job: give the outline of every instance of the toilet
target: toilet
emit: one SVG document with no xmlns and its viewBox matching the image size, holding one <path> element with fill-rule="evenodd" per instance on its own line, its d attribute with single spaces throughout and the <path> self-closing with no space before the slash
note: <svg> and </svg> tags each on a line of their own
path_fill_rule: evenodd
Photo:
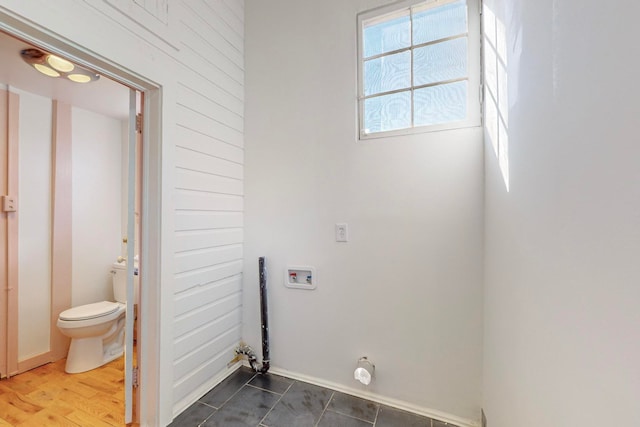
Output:
<svg viewBox="0 0 640 427">
<path fill-rule="evenodd" d="M 114 296 L 116 302 L 104 301 L 71 308 L 60 313 L 57 321 L 57 325 L 62 334 L 71 338 L 71 342 L 65 368 L 66 373 L 79 373 L 94 369 L 120 357 L 124 351 L 124 339 L 125 327 L 127 269 L 125 261 L 114 263 L 112 267 L 112 280 Z M 133 286 L 137 286 L 137 275 Z"/>
</svg>

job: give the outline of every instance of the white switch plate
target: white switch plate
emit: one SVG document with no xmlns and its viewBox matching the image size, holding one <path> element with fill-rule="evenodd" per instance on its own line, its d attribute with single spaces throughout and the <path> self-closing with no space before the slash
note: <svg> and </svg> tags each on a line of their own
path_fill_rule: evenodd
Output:
<svg viewBox="0 0 640 427">
<path fill-rule="evenodd" d="M 335 226 L 335 238 L 336 242 L 348 242 L 348 224 L 346 223 L 336 223 Z"/>
</svg>

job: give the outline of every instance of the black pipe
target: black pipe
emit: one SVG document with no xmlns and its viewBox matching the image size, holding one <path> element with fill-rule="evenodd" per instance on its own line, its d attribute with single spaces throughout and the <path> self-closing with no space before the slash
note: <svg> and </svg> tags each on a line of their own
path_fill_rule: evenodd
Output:
<svg viewBox="0 0 640 427">
<path fill-rule="evenodd" d="M 262 338 L 262 342 L 263 360 L 261 369 L 258 370 L 263 374 L 268 371 L 270 366 L 269 349 L 269 343 L 267 301 L 267 293 L 266 284 L 267 282 L 265 264 L 265 257 L 259 257 L 259 275 L 260 297 L 261 320 Z"/>
</svg>

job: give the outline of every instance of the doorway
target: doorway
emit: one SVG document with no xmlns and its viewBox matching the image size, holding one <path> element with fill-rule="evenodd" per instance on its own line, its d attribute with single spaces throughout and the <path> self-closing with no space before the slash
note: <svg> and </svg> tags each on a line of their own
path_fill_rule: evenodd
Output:
<svg viewBox="0 0 640 427">
<path fill-rule="evenodd" d="M 27 69 L 17 76 L 29 76 L 36 81 L 33 85 L 11 76 L 0 79 L 5 86 L 3 107 L 6 113 L 5 149 L 0 146 L 2 166 L 0 170 L 3 201 L 0 238 L 2 270 L 6 273 L 0 305 L 2 335 L 0 339 L 0 375 L 10 376 L 22 373 L 43 364 L 55 361 L 67 354 L 68 340 L 61 336 L 55 324 L 59 312 L 69 307 L 102 300 L 113 300 L 109 290 L 105 296 L 105 282 L 98 283 L 101 295 L 85 286 L 72 296 L 74 278 L 85 277 L 77 281 L 84 283 L 99 282 L 100 267 L 77 268 L 82 262 L 74 262 L 83 249 L 100 248 L 104 243 L 104 236 L 90 235 L 78 240 L 71 230 L 79 223 L 72 204 L 73 195 L 84 194 L 85 208 L 95 208 L 96 201 L 104 198 L 106 175 L 102 176 L 97 186 L 86 185 L 87 177 L 95 177 L 98 167 L 106 172 L 119 162 L 104 165 L 105 157 L 101 156 L 90 165 L 72 161 L 75 135 L 96 125 L 101 126 L 108 122 L 110 112 L 96 111 L 89 101 L 97 98 L 101 107 L 112 104 L 104 101 L 118 92 L 113 85 L 100 95 L 82 94 L 72 86 L 63 86 L 57 80 L 48 86 L 42 82 L 52 83 Z M 128 117 L 114 120 L 124 122 L 120 136 L 127 142 L 115 151 L 121 154 L 120 177 L 126 173 L 128 186 L 119 186 L 121 203 L 111 201 L 102 209 L 93 210 L 93 218 L 87 218 L 86 230 L 104 230 L 105 219 L 96 221 L 95 215 L 119 204 L 121 208 L 111 210 L 111 216 L 128 224 L 117 231 L 109 233 L 116 243 L 110 242 L 113 263 L 119 255 L 131 261 L 138 256 L 144 261 L 142 237 L 144 224 L 142 157 L 143 138 L 141 133 L 144 124 L 139 113 L 143 107 L 143 94 L 131 88 L 122 86 L 125 96 L 123 105 Z M 26 111 L 20 109 L 20 97 L 44 105 L 48 99 L 51 106 L 49 132 L 52 137 L 48 160 L 44 149 L 20 150 L 20 124 L 26 125 L 25 129 L 31 129 L 35 123 L 42 124 L 42 120 L 28 119 Z M 22 317 L 24 325 L 29 312 L 49 320 L 45 328 L 36 328 L 36 336 L 24 339 L 20 333 L 18 320 Z M 43 199 L 43 188 L 52 189 L 46 204 L 28 210 L 33 218 L 27 218 L 19 204 L 22 195 L 29 193 L 34 200 Z M 132 350 L 125 353 L 125 393 L 130 403 L 134 380 Z M 30 242 L 32 247 L 41 249 L 38 258 L 45 263 L 38 268 L 28 268 L 37 261 L 21 255 L 21 250 Z M 51 291 L 36 290 L 29 294 L 19 295 L 24 290 L 20 283 L 51 283 Z M 26 227 L 31 234 L 28 239 L 20 238 L 20 221 L 41 226 L 34 242 L 33 227 Z M 133 301 L 134 262 L 128 262 L 128 301 Z M 0 47 L 5 44 L 25 47 L 26 43 L 1 33 Z M 52 165 L 49 172 L 31 162 L 21 163 L 20 151 L 24 156 L 30 154 L 43 165 Z M 74 163 L 86 166 L 84 178 L 73 177 Z M 50 182 L 42 181 L 36 187 L 27 181 L 35 175 L 52 178 Z M 128 402 L 124 415 L 128 422 L 132 420 L 133 406 Z M 21 303 L 38 301 L 41 305 L 21 310 Z M 133 304 L 127 304 L 127 316 L 130 321 L 134 318 Z M 133 325 L 133 321 L 127 327 L 127 339 L 132 340 Z M 108 269 L 102 278 L 110 282 Z M 142 343 L 142 328 L 136 328 L 140 332 L 138 342 Z M 70 97 L 74 105 L 60 99 Z M 47 125 L 39 131 L 47 135 Z M 144 279 L 144 268 L 140 268 L 140 277 Z M 21 352 L 21 348 L 31 345 L 31 349 Z M 3 61 L 3 71 L 8 64 L 12 61 Z M 85 151 L 96 150 L 96 144 Z M 32 274 L 21 278 L 21 272 Z M 50 310 L 43 314 L 42 306 Z"/>
<path fill-rule="evenodd" d="M 0 6 L 0 31 L 4 32 L 50 52 L 66 57 L 99 73 L 144 93 L 143 120 L 143 140 L 144 150 L 142 154 L 143 168 L 142 179 L 141 242 L 140 257 L 144 260 L 145 270 L 140 285 L 144 291 L 140 300 L 141 321 L 139 327 L 141 340 L 137 349 L 140 359 L 145 361 L 139 368 L 139 385 L 137 389 L 139 417 L 142 424 L 153 425 L 160 424 L 162 419 L 167 418 L 167 408 L 159 405 L 169 380 L 163 373 L 170 369 L 171 359 L 162 356 L 161 337 L 168 337 L 161 312 L 161 308 L 167 309 L 167 301 L 162 295 L 166 292 L 161 285 L 164 278 L 170 276 L 171 272 L 167 264 L 160 261 L 168 256 L 163 249 L 163 236 L 168 236 L 171 231 L 162 217 L 170 214 L 170 205 L 162 199 L 163 167 L 162 138 L 167 126 L 163 124 L 162 90 L 159 84 L 136 72 L 104 57 L 100 57 L 78 43 L 55 34 L 45 27 L 17 15 Z"/>
</svg>

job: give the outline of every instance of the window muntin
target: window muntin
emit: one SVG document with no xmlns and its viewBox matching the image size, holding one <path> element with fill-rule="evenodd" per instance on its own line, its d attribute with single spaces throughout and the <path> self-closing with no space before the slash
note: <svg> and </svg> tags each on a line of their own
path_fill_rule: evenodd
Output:
<svg viewBox="0 0 640 427">
<path fill-rule="evenodd" d="M 475 23 L 469 20 L 471 13 L 465 0 L 437 0 L 425 1 L 408 0 L 359 15 L 359 110 L 361 138 L 384 136 L 389 134 L 442 129 L 479 125 L 479 64 L 479 54 L 474 54 L 472 49 L 479 46 L 478 38 L 470 32 L 477 29 Z M 471 107 L 474 96 L 478 102 Z"/>
</svg>

